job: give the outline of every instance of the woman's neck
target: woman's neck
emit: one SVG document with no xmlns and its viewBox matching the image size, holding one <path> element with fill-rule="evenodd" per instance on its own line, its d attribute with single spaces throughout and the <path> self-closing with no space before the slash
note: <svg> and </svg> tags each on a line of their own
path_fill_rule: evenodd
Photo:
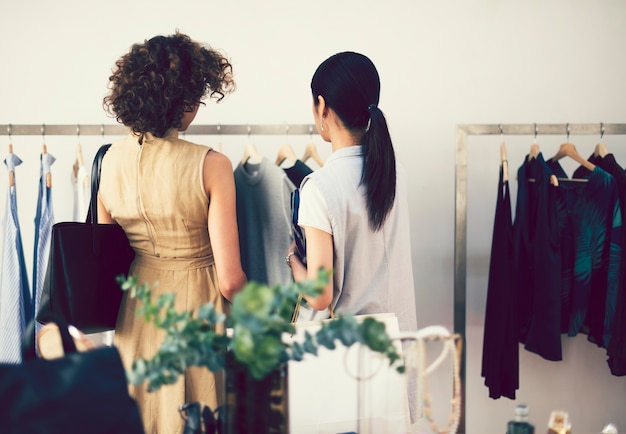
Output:
<svg viewBox="0 0 626 434">
<path fill-rule="evenodd" d="M 334 131 L 330 139 L 332 150 L 333 152 L 346 147 L 357 146 L 361 144 L 361 135 L 352 133 L 348 130 L 344 128 L 345 129 L 338 129 Z"/>
</svg>

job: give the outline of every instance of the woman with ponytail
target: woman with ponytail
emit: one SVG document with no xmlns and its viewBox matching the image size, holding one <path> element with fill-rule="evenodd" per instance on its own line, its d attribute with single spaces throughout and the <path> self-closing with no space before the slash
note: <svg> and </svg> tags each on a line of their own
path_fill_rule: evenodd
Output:
<svg viewBox="0 0 626 434">
<path fill-rule="evenodd" d="M 398 167 L 386 120 L 379 106 L 380 80 L 376 67 L 368 57 L 354 52 L 342 52 L 332 56 L 319 65 L 312 78 L 313 114 L 318 132 L 323 140 L 331 144 L 332 153 L 323 166 L 305 178 L 300 185 L 300 205 L 298 211 L 298 224 L 303 228 L 306 242 L 306 263 L 294 253 L 295 245 L 288 251 L 286 261 L 291 268 L 295 280 L 315 279 L 320 268 L 333 271 L 332 277 L 321 295 L 315 298 L 308 298 L 300 310 L 299 321 L 326 318 L 331 307 L 335 313 L 366 314 L 393 312 L 397 315 L 401 331 L 417 330 L 414 284 L 413 280 L 406 185 L 404 172 Z"/>
</svg>

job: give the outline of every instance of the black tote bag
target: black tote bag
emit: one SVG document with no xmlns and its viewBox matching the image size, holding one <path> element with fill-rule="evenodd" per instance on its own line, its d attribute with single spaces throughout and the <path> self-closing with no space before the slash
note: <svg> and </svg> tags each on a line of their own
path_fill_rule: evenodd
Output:
<svg viewBox="0 0 626 434">
<path fill-rule="evenodd" d="M 126 275 L 135 254 L 122 228 L 116 224 L 97 224 L 97 199 L 102 159 L 110 145 L 102 146 L 97 152 L 93 163 L 90 207 L 86 222 L 62 222 L 53 225 L 51 239 L 50 254 L 39 309 L 36 319 L 43 324 L 49 322 L 56 314 L 85 333 L 95 333 L 114 329 L 123 293 L 115 278 L 119 275 Z"/>
<path fill-rule="evenodd" d="M 65 324 L 60 319 L 56 319 L 65 353 L 63 357 L 49 360 L 36 358 L 34 344 L 34 320 L 30 323 L 23 340 L 23 362 L 19 364 L 0 364 L 0 394 L 3 398 L 0 407 L 0 432 L 7 434 L 29 433 L 38 434 L 85 434 L 143 434 L 144 430 L 137 404 L 129 394 L 124 368 L 118 350 L 114 347 L 103 347 L 83 352 L 78 352 Z"/>
</svg>

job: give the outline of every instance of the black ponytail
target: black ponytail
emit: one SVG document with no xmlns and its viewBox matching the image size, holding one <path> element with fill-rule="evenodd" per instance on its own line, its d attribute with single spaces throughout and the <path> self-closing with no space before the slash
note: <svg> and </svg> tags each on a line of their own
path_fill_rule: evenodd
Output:
<svg viewBox="0 0 626 434">
<path fill-rule="evenodd" d="M 361 183 L 365 186 L 369 223 L 373 230 L 379 230 L 383 224 L 394 203 L 396 190 L 396 164 L 395 155 L 386 120 L 382 111 L 375 105 L 369 109 L 370 117 L 367 128 L 362 140 L 364 162 Z"/>
<path fill-rule="evenodd" d="M 366 201 L 369 223 L 372 229 L 376 231 L 382 227 L 394 203 L 396 187 L 396 166 L 395 155 L 386 120 L 378 105 L 380 90 L 380 78 L 372 61 L 362 54 L 351 52 L 342 52 L 332 56 L 319 65 L 312 78 L 311 87 L 314 103 L 318 104 L 318 96 L 323 96 L 328 107 L 332 108 L 347 129 L 360 136 L 364 160 L 361 183 L 366 188 Z"/>
</svg>

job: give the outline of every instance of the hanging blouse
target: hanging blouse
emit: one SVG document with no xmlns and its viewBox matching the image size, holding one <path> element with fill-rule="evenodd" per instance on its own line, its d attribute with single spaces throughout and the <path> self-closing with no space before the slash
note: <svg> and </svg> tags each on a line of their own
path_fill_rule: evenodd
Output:
<svg viewBox="0 0 626 434">
<path fill-rule="evenodd" d="M 41 154 L 40 171 L 40 178 L 35 221 L 34 259 L 33 264 L 33 276 L 32 280 L 33 290 L 33 312 L 36 314 L 38 310 L 47 266 L 49 257 L 50 245 L 50 238 L 54 222 L 54 218 L 52 198 L 52 187 L 48 185 L 47 180 L 51 171 L 51 165 L 55 162 L 55 158 L 50 154 L 46 152 Z M 36 325 L 36 332 L 42 327 L 38 322 Z"/>
<path fill-rule="evenodd" d="M 568 310 L 567 334 L 574 336 L 581 332 L 588 334 L 589 340 L 602 347 L 607 348 L 614 319 L 621 251 L 621 213 L 618 198 L 617 184 L 610 174 L 598 166 L 588 175 L 587 182 L 563 181 L 559 184 L 557 200 L 564 245 L 573 246 L 571 258 L 563 262 L 563 274 L 569 276 L 566 291 Z M 549 161 L 548 165 L 561 180 L 568 177 L 557 161 Z"/>
<path fill-rule="evenodd" d="M 623 257 L 626 246 L 626 231 L 622 227 L 620 244 L 622 255 L 620 266 L 617 293 L 615 299 L 615 311 L 611 334 L 607 350 L 608 360 L 608 364 L 612 374 L 618 376 L 626 376 L 626 263 Z M 617 183 L 619 194 L 619 198 L 622 221 L 624 221 L 624 209 L 626 205 L 626 174 L 623 168 L 616 160 L 613 154 L 609 153 L 603 157 L 591 155 L 588 160 L 594 164 L 599 166 L 613 176 Z M 578 168 L 574 175 L 576 177 L 584 175 L 584 171 Z M 611 297 L 607 297 L 607 310 L 611 310 L 610 304 Z"/>
<path fill-rule="evenodd" d="M 23 334 L 27 325 L 32 319 L 30 292 L 18 217 L 16 186 L 15 181 L 12 186 L 8 186 L 7 197 L 7 204 L 3 221 L 3 239 L 0 284 L 0 362 L 7 363 L 20 363 L 22 359 L 22 344 Z M 21 164 L 22 160 L 11 152 L 4 161 L 9 172 L 15 172 L 15 167 Z"/>
<path fill-rule="evenodd" d="M 561 187 L 556 187 L 549 182 L 553 174 L 545 162 L 541 152 L 533 159 L 526 158 L 518 170 L 518 191 L 514 225 L 515 275 L 520 341 L 525 344 L 525 349 L 551 361 L 562 361 L 561 336 L 561 246 L 559 242 L 559 224 L 557 212 L 556 191 Z"/>
<path fill-rule="evenodd" d="M 611 336 L 607 350 L 609 367 L 613 375 L 622 376 L 626 375 L 626 261 L 624 261 L 624 254 L 626 246 L 626 231 L 622 227 L 621 234 L 621 248 L 622 256 L 620 264 L 619 278 L 615 306 L 615 315 L 611 332 Z M 621 166 L 617 162 L 613 154 L 608 154 L 597 163 L 602 168 L 613 175 L 618 185 L 620 204 L 620 209 L 622 212 L 622 225 L 624 220 L 624 210 L 626 206 L 626 174 Z M 606 302 L 610 302 L 610 297 L 608 297 Z"/>
</svg>

